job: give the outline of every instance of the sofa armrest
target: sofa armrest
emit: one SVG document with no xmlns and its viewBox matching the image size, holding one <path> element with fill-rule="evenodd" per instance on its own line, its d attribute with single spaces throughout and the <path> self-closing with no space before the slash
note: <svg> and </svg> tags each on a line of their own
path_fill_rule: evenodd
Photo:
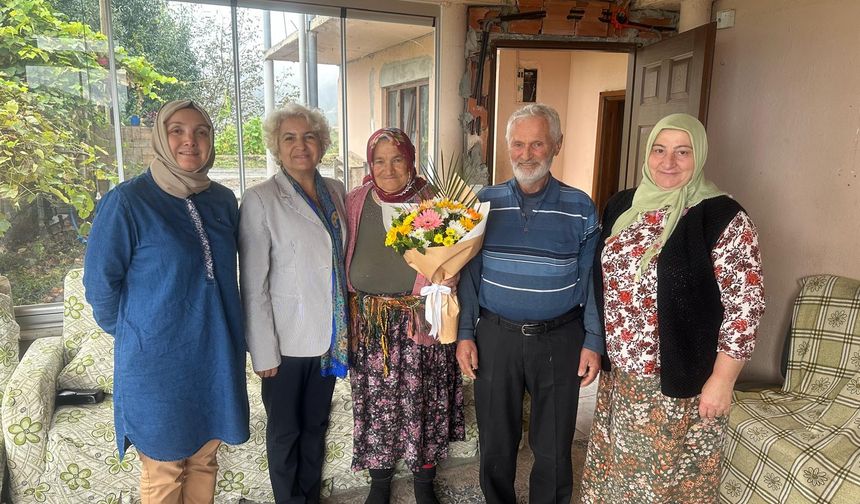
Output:
<svg viewBox="0 0 860 504">
<path fill-rule="evenodd" d="M 3 433 L 10 472 L 9 486 L 13 497 L 26 491 L 21 486 L 34 484 L 44 471 L 47 434 L 51 424 L 55 406 L 57 378 L 64 365 L 61 337 L 49 337 L 35 340 L 13 373 L 6 387 L 0 411 Z"/>
</svg>

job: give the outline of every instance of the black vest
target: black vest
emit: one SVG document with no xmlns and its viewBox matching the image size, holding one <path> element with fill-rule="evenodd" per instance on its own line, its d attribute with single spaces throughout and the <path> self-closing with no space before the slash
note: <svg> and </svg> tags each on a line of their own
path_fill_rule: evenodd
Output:
<svg viewBox="0 0 860 504">
<path fill-rule="evenodd" d="M 668 397 L 687 398 L 700 394 L 704 384 L 711 375 L 716 358 L 719 332 L 723 320 L 724 312 L 711 258 L 711 251 L 730 222 L 743 208 L 728 196 L 719 196 L 705 200 L 691 208 L 681 219 L 659 254 L 657 266 L 657 297 L 662 393 Z M 595 294 L 600 318 L 604 317 L 603 280 L 601 257 L 606 239 L 610 236 L 613 224 L 622 213 L 631 207 L 635 188 L 615 194 L 608 202 L 603 214 L 603 231 L 596 251 L 594 268 Z M 610 371 L 609 359 L 604 355 L 603 369 Z"/>
</svg>

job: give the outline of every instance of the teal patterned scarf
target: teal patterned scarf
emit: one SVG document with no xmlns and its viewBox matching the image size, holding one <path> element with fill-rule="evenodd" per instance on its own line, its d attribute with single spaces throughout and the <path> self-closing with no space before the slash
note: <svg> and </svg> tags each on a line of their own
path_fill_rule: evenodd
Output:
<svg viewBox="0 0 860 504">
<path fill-rule="evenodd" d="M 321 375 L 345 378 L 348 370 L 348 313 L 346 280 L 343 241 L 343 224 L 336 207 L 321 175 L 316 171 L 314 183 L 321 208 L 310 198 L 297 181 L 284 170 L 284 172 L 296 190 L 314 211 L 320 219 L 330 236 L 332 245 L 332 274 L 331 278 L 332 294 L 332 332 L 330 348 L 321 358 Z"/>
</svg>

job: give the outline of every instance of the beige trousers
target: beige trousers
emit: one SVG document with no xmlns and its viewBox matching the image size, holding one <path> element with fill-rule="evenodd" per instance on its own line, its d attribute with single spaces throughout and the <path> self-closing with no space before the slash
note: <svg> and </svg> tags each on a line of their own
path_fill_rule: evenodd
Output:
<svg viewBox="0 0 860 504">
<path fill-rule="evenodd" d="M 216 439 L 205 443 L 196 453 L 185 459 L 167 462 L 154 460 L 139 452 L 142 465 L 140 484 L 141 504 L 212 504 L 214 500 L 215 483 L 218 466 L 216 458 L 217 450 L 222 442 Z"/>
</svg>

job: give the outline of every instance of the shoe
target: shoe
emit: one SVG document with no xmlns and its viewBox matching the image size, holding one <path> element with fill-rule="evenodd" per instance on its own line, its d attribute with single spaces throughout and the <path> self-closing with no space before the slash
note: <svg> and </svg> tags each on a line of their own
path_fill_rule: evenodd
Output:
<svg viewBox="0 0 860 504">
<path fill-rule="evenodd" d="M 433 485 L 436 474 L 436 466 L 428 468 L 421 468 L 418 472 L 413 471 L 414 479 L 414 491 L 415 499 L 417 504 L 440 504 L 436 496 Z"/>
<path fill-rule="evenodd" d="M 364 504 L 389 504 L 390 500 L 390 495 L 391 483 L 394 472 L 392 467 L 387 469 L 370 469 L 371 483 L 370 491 Z"/>
</svg>

